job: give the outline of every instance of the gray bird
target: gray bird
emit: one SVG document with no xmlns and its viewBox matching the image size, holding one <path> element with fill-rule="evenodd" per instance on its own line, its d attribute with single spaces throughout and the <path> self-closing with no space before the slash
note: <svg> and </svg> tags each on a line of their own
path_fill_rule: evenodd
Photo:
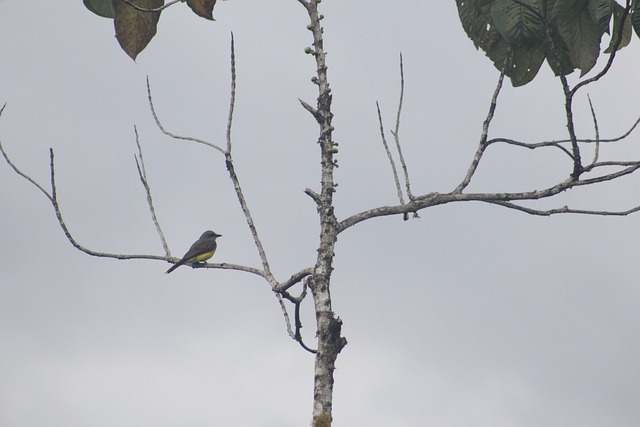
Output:
<svg viewBox="0 0 640 427">
<path fill-rule="evenodd" d="M 182 258 L 164 273 L 168 274 L 183 264 L 188 264 L 205 261 L 211 258 L 214 254 L 217 248 L 216 238 L 222 236 L 210 230 L 203 233 L 199 239 L 193 244 Z"/>
</svg>

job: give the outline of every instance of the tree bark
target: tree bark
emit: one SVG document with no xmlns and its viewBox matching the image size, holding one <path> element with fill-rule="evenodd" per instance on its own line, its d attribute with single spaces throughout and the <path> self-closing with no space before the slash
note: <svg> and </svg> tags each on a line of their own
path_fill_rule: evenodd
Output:
<svg viewBox="0 0 640 427">
<path fill-rule="evenodd" d="M 315 57 L 316 65 L 316 75 L 312 80 L 319 89 L 316 107 L 314 108 L 303 102 L 303 106 L 312 113 L 319 125 L 319 136 L 318 141 L 321 157 L 321 191 L 319 195 L 310 191 L 307 191 L 316 202 L 320 221 L 320 241 L 318 256 L 310 283 L 316 315 L 318 345 L 315 363 L 313 419 L 313 427 L 330 427 L 332 419 L 332 404 L 335 362 L 339 353 L 346 344 L 346 339 L 340 336 L 342 321 L 334 315 L 331 307 L 330 284 L 335 245 L 338 232 L 338 223 L 334 213 L 333 196 L 336 187 L 334 182 L 333 173 L 337 163 L 333 156 L 338 152 L 332 138 L 333 127 L 331 123 L 333 115 L 331 111 L 332 96 L 327 77 L 327 69 L 323 44 L 323 30 L 320 24 L 322 17 L 317 11 L 318 0 L 299 0 L 309 14 L 310 22 L 307 28 L 313 33 L 313 48 L 307 48 L 307 52 Z"/>
</svg>

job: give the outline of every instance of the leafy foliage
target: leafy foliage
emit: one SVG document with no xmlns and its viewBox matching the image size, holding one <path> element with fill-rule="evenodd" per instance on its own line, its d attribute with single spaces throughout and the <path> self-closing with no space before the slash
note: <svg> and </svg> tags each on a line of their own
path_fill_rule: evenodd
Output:
<svg viewBox="0 0 640 427">
<path fill-rule="evenodd" d="M 214 20 L 213 17 L 213 8 L 217 0 L 187 0 L 187 5 L 191 8 L 193 12 L 202 17 L 210 20 Z"/>
<path fill-rule="evenodd" d="M 610 45 L 603 53 L 611 53 L 619 39 L 618 50 L 629 44 L 633 29 L 640 38 L 640 0 L 633 0 L 628 10 L 613 0 L 456 0 L 460 19 L 463 27 L 477 49 L 482 49 L 500 71 L 506 66 L 505 72 L 515 86 L 525 85 L 534 79 L 545 59 L 556 75 L 569 74 L 579 68 L 582 76 L 592 69 L 600 54 L 602 35 L 610 32 L 610 23 L 613 28 Z"/>
<path fill-rule="evenodd" d="M 114 22 L 116 37 L 122 48 L 134 61 L 138 54 L 145 48 L 156 33 L 158 21 L 160 17 L 160 12 L 149 12 L 141 11 L 122 1 L 116 0 L 114 3 L 114 9 L 115 13 Z M 146 9 L 156 9 L 164 5 L 164 0 L 135 0 L 135 4 Z"/>
<path fill-rule="evenodd" d="M 112 0 L 83 0 L 84 5 L 91 11 L 96 14 L 102 17 L 113 19 L 115 16 Z"/>
<path fill-rule="evenodd" d="M 83 0 L 84 5 L 92 12 L 102 17 L 113 19 L 117 39 L 122 48 L 134 61 L 137 56 L 148 44 L 155 35 L 157 30 L 157 24 L 161 13 L 165 5 L 163 0 Z M 217 0 L 178 0 L 186 3 L 196 15 L 213 21 L 213 9 Z M 176 0 L 166 6 L 179 2 Z"/>
</svg>

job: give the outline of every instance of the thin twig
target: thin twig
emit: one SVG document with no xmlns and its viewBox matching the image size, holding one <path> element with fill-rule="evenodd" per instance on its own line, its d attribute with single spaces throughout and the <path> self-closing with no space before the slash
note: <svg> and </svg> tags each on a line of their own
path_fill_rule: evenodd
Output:
<svg viewBox="0 0 640 427">
<path fill-rule="evenodd" d="M 239 202 L 242 210 L 245 216 L 245 219 L 250 230 L 260 257 L 264 271 L 264 276 L 273 288 L 277 287 L 277 282 L 271 272 L 268 260 L 257 231 L 256 227 L 245 199 L 233 164 L 232 154 L 228 152 L 225 154 L 226 160 L 226 167 L 229 173 Z"/>
<path fill-rule="evenodd" d="M 228 171 L 241 208 L 245 216 L 245 219 L 250 230 L 260 257 L 264 271 L 263 275 L 274 290 L 277 286 L 277 282 L 271 272 L 266 253 L 263 247 L 240 185 L 238 176 L 235 171 L 231 150 L 232 145 L 231 134 L 231 130 L 235 105 L 236 89 L 236 78 L 235 59 L 234 40 L 232 33 L 231 40 L 231 85 L 230 102 L 226 135 L 227 139 L 227 151 L 224 152 L 225 156 L 225 164 Z"/>
<path fill-rule="evenodd" d="M 319 117 L 318 110 L 313 107 L 306 102 L 299 98 L 300 99 L 298 99 L 304 109 L 308 111 L 311 115 L 312 114 L 316 121 L 320 121 L 322 119 L 320 115 Z"/>
<path fill-rule="evenodd" d="M 0 150 L 8 165 L 20 176 L 29 182 L 37 188 L 41 192 L 51 201 L 53 201 L 52 197 L 43 187 L 30 177 L 17 168 L 13 162 L 9 158 L 2 145 L 0 140 Z"/>
<path fill-rule="evenodd" d="M 571 153 L 568 149 L 561 145 L 561 143 L 571 141 L 548 141 L 536 143 L 526 143 L 506 138 L 495 138 L 487 141 L 487 146 L 496 143 L 503 143 L 516 146 L 530 149 L 534 149 L 544 147 L 554 147 L 559 149 L 565 153 L 569 158 L 573 160 L 573 157 Z"/>
<path fill-rule="evenodd" d="M 376 105 L 379 122 L 379 126 L 382 142 L 390 164 L 392 171 L 400 204 L 404 204 L 405 203 L 396 167 L 395 162 L 389 148 L 388 144 L 386 140 L 382 118 L 380 110 L 379 104 L 376 100 Z"/>
<path fill-rule="evenodd" d="M 559 144 L 570 143 L 571 141 L 567 139 L 563 140 L 545 141 L 536 143 L 527 143 L 505 138 L 495 138 L 488 141 L 487 145 L 500 142 L 506 143 L 532 149 L 551 146 L 562 149 L 564 151 L 571 157 L 571 153 Z M 592 139 L 577 139 L 577 142 L 582 143 L 609 143 L 621 141 L 625 139 L 637 128 L 640 123 L 640 116 L 625 133 L 615 138 L 602 138 L 598 140 Z"/>
<path fill-rule="evenodd" d="M 486 203 L 488 203 L 527 213 L 528 214 L 539 216 L 549 216 L 557 214 L 580 214 L 585 215 L 608 216 L 627 216 L 633 213 L 640 211 L 640 205 L 624 211 L 599 211 L 593 210 L 573 209 L 566 206 L 547 210 L 541 210 L 529 208 L 508 202 L 496 201 L 491 201 Z"/>
<path fill-rule="evenodd" d="M 279 292 L 287 290 L 307 277 L 313 274 L 313 268 L 306 268 L 291 276 L 288 280 L 279 284 L 273 291 Z"/>
<path fill-rule="evenodd" d="M 292 328 L 290 318 L 283 297 L 281 293 L 275 293 L 275 295 L 281 308 L 285 322 L 286 329 L 288 334 L 292 339 L 297 341 L 295 333 Z"/>
<path fill-rule="evenodd" d="M 156 214 L 146 173 L 146 169 L 144 161 L 143 154 L 138 134 L 137 127 L 134 126 L 135 136 L 135 140 L 138 150 L 138 155 L 134 156 L 136 163 L 138 174 L 147 196 L 147 202 L 153 222 L 162 244 L 164 250 L 167 257 L 171 257 L 170 251 Z"/>
<path fill-rule="evenodd" d="M 307 278 L 303 283 L 303 289 L 301 293 L 298 297 L 294 297 L 285 291 L 281 292 L 276 295 L 280 295 L 294 304 L 295 332 L 292 337 L 300 344 L 302 348 L 311 353 L 316 355 L 317 350 L 311 348 L 306 345 L 303 340 L 301 332 L 302 324 L 300 315 L 301 305 L 302 302 L 306 296 L 308 287 Z M 288 323 L 289 320 L 288 314 L 286 317 Z M 290 328 L 289 324 L 286 325 Z"/>
<path fill-rule="evenodd" d="M 55 180 L 54 153 L 52 148 L 49 150 L 50 156 L 50 176 L 51 194 L 29 176 L 20 170 L 10 159 L 0 143 L 0 150 L 7 162 L 17 174 L 33 185 L 43 193 L 51 203 L 55 214 L 59 224 L 69 242 L 77 249 L 92 256 L 120 259 L 141 259 L 166 260 L 164 256 L 140 255 L 128 255 L 99 252 L 88 249 L 79 244 L 72 236 L 63 218 L 60 208 L 57 196 L 57 190 Z"/>
<path fill-rule="evenodd" d="M 595 136 L 595 143 L 594 156 L 591 165 L 592 166 L 597 163 L 599 158 L 600 144 L 600 139 L 599 128 L 597 118 L 590 96 L 588 94 L 588 100 L 593 120 L 594 124 Z"/>
<path fill-rule="evenodd" d="M 476 152 L 469 168 L 462 182 L 454 189 L 453 193 L 461 193 L 469 184 L 478 167 L 480 161 L 488 145 L 487 142 L 489 127 L 493 118 L 497 104 L 497 99 L 502 87 L 507 68 L 510 62 L 512 54 L 510 48 L 505 58 L 499 78 L 491 100 L 490 107 L 486 117 L 483 123 L 481 137 Z"/>
<path fill-rule="evenodd" d="M 405 84 L 404 75 L 403 60 L 402 53 L 400 53 L 400 73 L 401 81 L 399 101 L 396 119 L 395 130 L 390 131 L 394 138 L 404 176 L 406 189 L 409 200 L 413 200 L 413 195 L 412 195 L 407 165 L 402 152 L 399 135 L 401 115 L 404 97 L 404 88 Z"/>
<path fill-rule="evenodd" d="M 232 31 L 231 34 L 231 83 L 230 104 L 229 108 L 227 128 L 226 132 L 227 148 L 227 152 L 231 154 L 231 135 L 233 116 L 235 106 L 236 92 L 236 66 L 235 57 L 234 36 Z"/>
<path fill-rule="evenodd" d="M 600 167 L 627 167 L 636 165 L 639 161 L 603 161 L 595 163 L 585 167 L 585 172 L 593 170 Z"/>
<path fill-rule="evenodd" d="M 141 12 L 156 13 L 160 12 L 165 9 L 183 0 L 174 0 L 158 8 L 154 9 L 147 9 L 139 6 L 135 4 L 130 0 L 121 0 L 125 3 L 137 10 Z"/>
<path fill-rule="evenodd" d="M 147 76 L 147 83 L 148 99 L 151 111 L 154 118 L 156 124 L 161 131 L 166 135 L 175 139 L 189 141 L 199 143 L 208 146 L 217 150 L 224 155 L 225 151 L 217 145 L 197 138 L 180 136 L 172 133 L 166 130 L 162 125 L 156 113 L 153 103 L 150 86 L 149 79 Z"/>
</svg>

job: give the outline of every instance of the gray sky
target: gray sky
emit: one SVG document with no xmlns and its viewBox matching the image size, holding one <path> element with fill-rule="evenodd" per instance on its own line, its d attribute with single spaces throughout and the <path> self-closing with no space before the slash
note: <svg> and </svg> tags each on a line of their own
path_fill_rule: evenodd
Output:
<svg viewBox="0 0 640 427">
<path fill-rule="evenodd" d="M 179 257 L 206 228 L 222 234 L 215 261 L 260 265 L 219 153 L 206 147 L 168 139 L 154 125 L 146 100 L 145 76 L 150 78 L 158 113 L 169 130 L 223 144 L 228 104 L 230 31 L 235 35 L 238 72 L 238 99 L 233 133 L 236 168 L 275 273 L 280 280 L 314 262 L 318 231 L 314 204 L 302 191 L 307 187 L 318 190 L 319 164 L 315 123 L 296 100 L 315 101 L 314 62 L 302 50 L 311 43 L 305 12 L 295 0 L 231 1 L 217 4 L 214 23 L 197 18 L 182 4 L 163 12 L 158 34 L 135 64 L 121 51 L 113 35 L 112 22 L 89 13 L 80 2 L 1 1 L 0 10 L 0 103 L 9 103 L 0 121 L 0 138 L 16 165 L 48 188 L 48 148 L 55 148 L 59 201 L 68 226 L 79 243 L 102 252 L 163 254 L 135 171 L 133 125 L 137 125 L 158 214 L 173 253 Z M 344 232 L 338 242 L 332 297 L 349 343 L 337 361 L 334 413 L 336 426 L 636 427 L 640 419 L 640 309 L 637 267 L 640 217 L 612 218 L 576 216 L 534 217 L 480 204 L 457 204 L 421 211 L 421 220 L 375 219 Z M 308 425 L 311 416 L 313 358 L 287 336 L 279 307 L 265 282 L 238 272 L 181 268 L 167 277 L 168 263 L 91 258 L 75 250 L 63 236 L 47 199 L 2 163 L 0 172 L 0 426 L 168 426 L 289 427 Z M 484 54 L 475 50 L 460 26 L 454 2 L 323 1 L 322 5 L 339 151 L 337 214 L 341 218 L 370 207 L 396 203 L 394 186 L 378 133 L 375 100 L 379 100 L 388 129 L 393 123 L 399 87 L 398 52 L 405 56 L 406 96 L 401 135 L 415 194 L 452 190 L 462 178 L 473 155 L 498 74 Z M 492 135 L 532 141 L 564 138 L 561 89 L 545 65 L 532 85 L 516 89 L 507 84 L 500 98 Z M 566 177 L 571 166 L 557 151 L 533 152 L 495 146 L 488 152 L 469 191 L 521 191 L 539 188 Z M 634 39 L 603 83 L 590 89 L 603 137 L 622 134 L 638 116 L 638 41 Z M 534 206 L 624 210 L 640 202 L 637 176 L 609 185 L 577 190 Z M 637 134 L 626 143 L 603 147 L 602 158 L 639 158 Z M 576 98 L 577 128 L 582 137 L 594 136 L 585 93 Z M 304 333 L 311 344 L 314 334 L 310 303 L 306 305 Z"/>
</svg>

